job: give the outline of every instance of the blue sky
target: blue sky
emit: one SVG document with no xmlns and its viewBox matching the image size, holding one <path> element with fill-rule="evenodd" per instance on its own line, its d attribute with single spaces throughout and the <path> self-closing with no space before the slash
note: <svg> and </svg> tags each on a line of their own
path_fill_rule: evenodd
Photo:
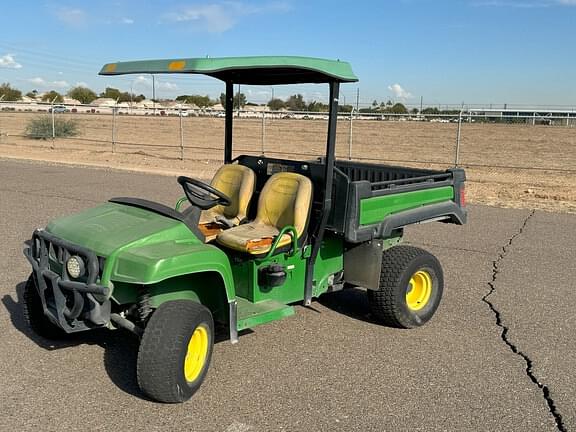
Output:
<svg viewBox="0 0 576 432">
<path fill-rule="evenodd" d="M 349 60 L 361 82 L 343 86 L 343 95 L 347 103 L 353 102 L 359 87 L 361 104 L 389 99 L 417 105 L 422 95 L 425 104 L 499 104 L 576 105 L 576 55 L 576 0 L 471 0 L 453 1 L 407 0 L 370 1 L 288 0 L 161 1 L 111 0 L 87 1 L 5 1 L 0 36 L 0 82 L 8 82 L 25 91 L 54 89 L 63 92 L 79 82 L 99 91 L 108 85 L 150 96 L 152 85 L 148 76 L 98 77 L 97 73 L 102 64 L 111 61 L 156 58 L 257 55 L 299 55 Z M 220 82 L 206 77 L 162 75 L 157 77 L 157 96 L 169 98 L 181 94 L 208 94 L 215 97 L 224 89 Z M 274 87 L 275 96 L 285 97 L 296 92 L 302 92 L 307 99 L 325 99 L 327 91 L 323 86 Z M 243 90 L 253 102 L 266 102 L 273 90 L 265 87 L 248 87 Z"/>
</svg>

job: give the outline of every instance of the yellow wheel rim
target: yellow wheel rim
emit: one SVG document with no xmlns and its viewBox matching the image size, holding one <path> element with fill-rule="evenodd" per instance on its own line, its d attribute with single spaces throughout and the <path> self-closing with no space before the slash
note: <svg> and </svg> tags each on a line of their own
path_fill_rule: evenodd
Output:
<svg viewBox="0 0 576 432">
<path fill-rule="evenodd" d="M 410 310 L 417 311 L 425 307 L 431 297 L 433 285 L 431 275 L 426 271 L 420 270 L 414 273 L 409 282 L 406 294 L 406 301 L 407 305 Z"/>
<path fill-rule="evenodd" d="M 208 330 L 204 325 L 199 325 L 194 331 L 189 341 L 186 355 L 184 363 L 184 374 L 187 381 L 192 382 L 198 378 L 205 364 L 208 351 L 209 338 L 208 335 Z"/>
</svg>

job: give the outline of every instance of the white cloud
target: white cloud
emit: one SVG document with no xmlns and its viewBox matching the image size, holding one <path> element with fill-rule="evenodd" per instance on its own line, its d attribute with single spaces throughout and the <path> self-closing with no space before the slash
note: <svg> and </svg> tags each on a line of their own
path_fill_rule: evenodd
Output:
<svg viewBox="0 0 576 432">
<path fill-rule="evenodd" d="M 134 19 L 125 17 L 120 20 L 121 25 L 122 24 L 125 24 L 130 25 L 135 23 Z"/>
<path fill-rule="evenodd" d="M 7 54 L 3 56 L 0 56 L 0 68 L 17 69 L 23 68 L 21 64 L 15 61 L 14 56 L 11 54 Z"/>
<path fill-rule="evenodd" d="M 407 99 L 412 98 L 412 94 L 403 88 L 400 84 L 396 83 L 389 86 L 388 85 L 388 90 L 392 92 L 392 93 L 396 98 L 403 99 Z"/>
<path fill-rule="evenodd" d="M 61 89 L 70 87 L 69 83 L 63 80 L 56 80 L 58 81 L 54 81 L 51 83 L 52 87 L 59 88 Z"/>
<path fill-rule="evenodd" d="M 250 15 L 266 13 L 281 12 L 287 12 L 290 8 L 286 2 L 272 2 L 258 6 L 249 5 L 239 1 L 223 1 L 217 2 L 185 7 L 175 12 L 171 12 L 164 15 L 165 20 L 174 22 L 189 23 L 194 30 L 216 33 L 222 33 L 234 27 L 240 18 Z"/>
<path fill-rule="evenodd" d="M 31 83 L 40 86 L 44 86 L 46 85 L 46 81 L 43 78 L 37 77 L 27 80 Z"/>
<path fill-rule="evenodd" d="M 89 88 L 89 85 L 85 82 L 76 82 L 74 86 L 75 87 L 80 87 Z"/>
<path fill-rule="evenodd" d="M 156 90 L 174 91 L 179 89 L 178 85 L 174 83 L 166 81 L 159 81 L 157 77 L 155 81 L 155 86 Z M 148 88 L 152 88 L 152 78 L 140 75 L 135 78 L 133 83 L 132 88 L 134 88 L 138 85 Z"/>
<path fill-rule="evenodd" d="M 31 83 L 40 88 L 49 89 L 64 89 L 70 87 L 70 84 L 64 80 L 48 81 L 41 77 L 36 77 L 26 80 Z"/>
<path fill-rule="evenodd" d="M 168 82 L 159 82 L 161 83 L 157 83 L 156 88 L 158 89 L 171 91 L 178 90 L 178 85 L 174 83 Z"/>
<path fill-rule="evenodd" d="M 86 13 L 81 9 L 77 8 L 61 7 L 54 12 L 56 16 L 60 21 L 69 26 L 74 27 L 82 27 L 86 23 L 87 17 Z"/>
</svg>

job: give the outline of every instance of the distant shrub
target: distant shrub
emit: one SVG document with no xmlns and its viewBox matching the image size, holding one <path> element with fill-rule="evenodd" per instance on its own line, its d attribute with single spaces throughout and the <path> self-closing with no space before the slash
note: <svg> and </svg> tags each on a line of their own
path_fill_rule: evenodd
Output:
<svg viewBox="0 0 576 432">
<path fill-rule="evenodd" d="M 25 135 L 30 138 L 39 139 L 48 139 L 52 138 L 52 120 L 51 116 L 38 116 L 40 117 L 33 118 L 28 121 L 25 131 Z M 78 125 L 76 120 L 72 119 L 64 119 L 56 117 L 54 120 L 54 136 L 57 138 L 70 137 L 78 135 Z"/>
</svg>

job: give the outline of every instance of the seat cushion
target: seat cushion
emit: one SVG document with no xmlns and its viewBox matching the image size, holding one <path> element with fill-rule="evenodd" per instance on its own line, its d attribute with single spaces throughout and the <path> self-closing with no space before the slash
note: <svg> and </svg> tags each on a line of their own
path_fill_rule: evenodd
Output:
<svg viewBox="0 0 576 432">
<path fill-rule="evenodd" d="M 271 248 L 274 239 L 285 226 L 293 226 L 299 239 L 306 229 L 312 198 L 312 182 L 306 177 L 297 173 L 284 172 L 275 174 L 268 179 L 260 194 L 256 219 L 251 223 L 234 227 L 221 233 L 217 237 L 218 243 L 232 249 L 256 255 L 268 252 Z M 282 247 L 291 243 L 291 235 L 284 234 L 276 247 Z"/>
<path fill-rule="evenodd" d="M 226 164 L 219 169 L 214 176 L 211 182 L 212 186 L 226 195 L 232 200 L 230 206 L 216 206 L 209 210 L 202 211 L 199 224 L 207 224 L 216 221 L 216 216 L 220 216 L 225 218 L 234 224 L 238 224 L 242 220 L 246 218 L 247 211 L 249 203 L 255 188 L 255 174 L 251 169 L 245 166 L 234 164 Z"/>
<path fill-rule="evenodd" d="M 275 174 L 268 179 L 260 195 L 257 216 L 255 221 L 259 223 L 274 226 L 280 229 L 288 225 L 292 225 L 296 230 L 298 237 L 302 236 L 307 224 L 312 200 L 312 182 L 306 177 L 296 173 L 285 172 Z"/>
<path fill-rule="evenodd" d="M 279 235 L 279 231 L 276 227 L 255 222 L 237 226 L 222 232 L 216 237 L 218 243 L 231 249 L 256 255 L 266 253 L 270 250 L 272 244 L 275 236 Z M 284 246 L 289 244 L 291 240 L 290 235 L 285 234 L 279 242 L 278 247 Z"/>
</svg>

